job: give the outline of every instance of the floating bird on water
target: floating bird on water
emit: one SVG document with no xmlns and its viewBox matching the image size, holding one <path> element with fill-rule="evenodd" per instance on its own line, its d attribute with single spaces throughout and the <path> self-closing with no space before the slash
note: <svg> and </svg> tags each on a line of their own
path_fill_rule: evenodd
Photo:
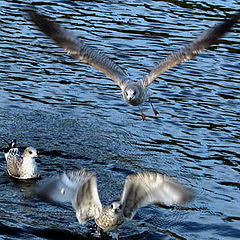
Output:
<svg viewBox="0 0 240 240">
<path fill-rule="evenodd" d="M 38 178 L 41 176 L 40 175 L 35 159 L 36 158 L 38 157 L 36 148 L 31 147 L 27 147 L 24 151 L 22 155 L 21 156 L 18 149 L 16 146 L 16 140 L 14 140 L 10 143 L 8 143 L 9 147 L 4 149 L 5 158 L 7 163 L 7 171 L 10 176 L 14 178 L 21 179 L 29 179 Z"/>
<path fill-rule="evenodd" d="M 114 201 L 111 205 L 107 206 L 102 205 L 98 193 L 96 176 L 93 172 L 83 169 L 72 171 L 68 171 L 64 173 L 59 177 L 35 188 L 35 193 L 37 196 L 48 200 L 60 202 L 71 202 L 73 207 L 76 211 L 76 216 L 80 224 L 83 224 L 90 219 L 94 219 L 99 228 L 108 231 L 113 231 L 120 227 L 124 222 L 126 218 L 132 218 L 139 207 L 154 203 L 167 204 L 183 204 L 189 202 L 193 199 L 193 195 L 190 190 L 168 176 L 155 172 L 147 172 L 132 174 L 127 177 L 121 196 L 120 201 Z"/>
<path fill-rule="evenodd" d="M 28 12 L 31 19 L 41 31 L 51 38 L 61 47 L 74 58 L 82 62 L 92 66 L 104 73 L 109 77 L 121 88 L 123 96 L 126 102 L 134 106 L 139 106 L 143 121 L 147 119 L 140 106 L 148 98 L 156 116 L 159 113 L 153 106 L 150 100 L 149 92 L 147 91 L 147 87 L 157 78 L 166 71 L 171 68 L 194 57 L 214 43 L 219 38 L 229 31 L 234 24 L 240 19 L 240 12 L 232 16 L 232 17 L 210 29 L 188 45 L 179 50 L 174 52 L 164 59 L 151 70 L 150 73 L 137 82 L 130 80 L 125 71 L 118 66 L 118 65 L 102 52 L 94 48 L 89 46 L 85 43 L 53 21 L 48 20 L 45 16 L 39 14 L 33 10 L 28 11 Z"/>
</svg>

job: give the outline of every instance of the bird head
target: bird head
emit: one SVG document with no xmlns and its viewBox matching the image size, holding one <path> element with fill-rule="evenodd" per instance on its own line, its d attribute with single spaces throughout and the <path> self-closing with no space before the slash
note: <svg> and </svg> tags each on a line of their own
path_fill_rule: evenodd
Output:
<svg viewBox="0 0 240 240">
<path fill-rule="evenodd" d="M 137 82 L 131 82 L 126 85 L 126 86 L 123 90 L 123 96 L 126 102 L 132 105 L 136 106 L 142 103 L 145 99 L 145 92 L 142 86 Z"/>
<path fill-rule="evenodd" d="M 37 150 L 35 148 L 31 147 L 28 147 L 24 150 L 23 157 L 30 158 L 34 158 L 38 157 Z"/>
<path fill-rule="evenodd" d="M 111 209 L 116 213 L 120 212 L 122 208 L 122 204 L 118 201 L 114 201 L 111 205 Z"/>
</svg>

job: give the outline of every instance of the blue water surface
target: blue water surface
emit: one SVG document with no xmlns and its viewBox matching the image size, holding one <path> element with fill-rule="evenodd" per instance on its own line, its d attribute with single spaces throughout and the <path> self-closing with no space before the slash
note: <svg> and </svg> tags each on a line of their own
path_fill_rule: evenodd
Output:
<svg viewBox="0 0 240 240">
<path fill-rule="evenodd" d="M 84 0 L 56 0 L 52 1 L 42 0 L 1 0 L 0 8 L 0 135 L 8 140 L 17 139 L 21 149 L 31 145 L 38 149 L 41 158 L 38 162 L 43 178 L 39 183 L 65 170 L 86 168 L 97 173 L 100 198 L 104 204 L 109 204 L 112 200 L 119 199 L 125 179 L 131 173 L 147 170 L 155 170 L 172 176 L 191 188 L 195 195 L 194 201 L 188 205 L 176 207 L 147 206 L 139 210 L 132 221 L 128 221 L 119 230 L 121 239 L 240 239 L 240 145 L 240 22 L 229 33 L 199 56 L 168 71 L 159 77 L 151 86 L 153 103 L 160 114 L 156 118 L 147 102 L 142 106 L 148 121 L 142 121 L 138 108 L 126 104 L 122 98 L 119 87 L 100 72 L 73 59 L 46 37 L 27 19 L 24 8 L 32 4 L 42 13 L 51 17 L 91 45 L 100 49 L 127 71 L 131 79 L 139 80 L 156 64 L 171 52 L 190 42 L 204 31 L 234 13 L 239 7 L 237 1 L 176 0 L 170 1 L 145 0 L 140 1 L 128 0 Z M 6 172 L 6 164 L 2 153 L 0 164 L 0 239 L 94 239 L 96 235 L 96 228 L 93 221 L 80 225 L 70 204 L 53 205 L 32 197 L 31 190 L 36 181 L 19 182 L 9 178 Z M 0 140 L 1 149 L 6 146 L 4 141 Z M 110 234 L 108 240 L 115 236 Z"/>
</svg>

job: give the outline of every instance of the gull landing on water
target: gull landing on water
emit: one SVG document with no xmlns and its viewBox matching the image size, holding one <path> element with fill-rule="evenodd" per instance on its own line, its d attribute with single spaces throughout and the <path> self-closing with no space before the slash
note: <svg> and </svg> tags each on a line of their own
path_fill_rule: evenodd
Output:
<svg viewBox="0 0 240 240">
<path fill-rule="evenodd" d="M 35 193 L 37 196 L 48 200 L 60 202 L 71 202 L 73 207 L 76 211 L 76 216 L 80 224 L 84 224 L 88 220 L 94 219 L 101 232 L 100 229 L 108 231 L 114 231 L 120 227 L 124 223 L 126 218 L 133 218 L 138 208 L 155 203 L 170 205 L 175 204 L 183 204 L 189 202 L 193 199 L 193 195 L 190 190 L 168 176 L 155 172 L 147 172 L 132 174 L 127 177 L 121 196 L 120 201 L 114 201 L 111 205 L 107 206 L 102 205 L 98 193 L 96 176 L 93 172 L 83 169 L 72 171 L 68 171 L 64 173 L 59 177 L 35 188 Z"/>
<path fill-rule="evenodd" d="M 35 159 L 36 158 L 38 157 L 36 149 L 32 147 L 28 147 L 26 148 L 21 156 L 17 147 L 16 146 L 16 140 L 14 140 L 10 143 L 8 143 L 9 147 L 4 149 L 4 153 L 7 165 L 7 171 L 10 176 L 14 178 L 21 179 L 29 179 L 38 178 L 41 176 L 40 175 Z"/>
<path fill-rule="evenodd" d="M 126 102 L 134 106 L 138 106 L 141 112 L 142 119 L 146 121 L 146 117 L 139 106 L 148 98 L 147 87 L 157 78 L 167 70 L 181 63 L 191 59 L 213 44 L 217 39 L 223 36 L 226 32 L 230 31 L 231 27 L 240 19 L 240 12 L 232 16 L 232 17 L 210 29 L 188 45 L 179 50 L 174 52 L 164 59 L 158 64 L 143 78 L 137 82 L 130 80 L 125 71 L 121 69 L 118 65 L 104 54 L 95 48 L 89 46 L 56 23 L 47 19 L 45 16 L 39 14 L 32 10 L 31 9 L 28 13 L 31 19 L 41 31 L 56 42 L 61 47 L 74 58 L 82 62 L 92 66 L 104 73 L 109 77 L 121 88 L 123 96 Z M 152 108 L 156 116 L 158 113 L 156 109 L 155 109 L 150 101 Z"/>
</svg>

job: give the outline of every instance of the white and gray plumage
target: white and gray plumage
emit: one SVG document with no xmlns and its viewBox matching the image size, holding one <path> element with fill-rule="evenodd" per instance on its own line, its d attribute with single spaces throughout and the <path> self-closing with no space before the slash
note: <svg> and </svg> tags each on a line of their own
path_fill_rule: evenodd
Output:
<svg viewBox="0 0 240 240">
<path fill-rule="evenodd" d="M 21 179 L 28 179 L 39 178 L 40 174 L 35 160 L 38 156 L 37 151 L 35 148 L 31 147 L 27 147 L 24 151 L 22 155 L 21 156 L 18 149 L 16 146 L 16 140 L 14 140 L 10 143 L 8 148 L 4 149 L 4 153 L 7 165 L 7 171 L 10 176 L 14 178 Z"/>
<path fill-rule="evenodd" d="M 120 201 L 113 202 L 111 205 L 107 206 L 102 205 L 98 193 L 96 176 L 93 172 L 83 169 L 72 171 L 68 171 L 64 173 L 58 178 L 48 182 L 44 185 L 36 187 L 35 193 L 40 197 L 48 200 L 60 202 L 71 202 L 76 212 L 76 216 L 80 224 L 83 224 L 90 219 L 94 219 L 99 228 L 108 231 L 113 231 L 123 224 L 126 218 L 132 218 L 137 210 L 139 208 L 146 205 L 157 203 L 169 205 L 176 204 L 183 204 L 189 202 L 193 199 L 193 195 L 190 190 L 168 176 L 155 172 L 147 172 L 132 174 L 127 177 L 121 196 Z"/>
<path fill-rule="evenodd" d="M 104 73 L 109 77 L 121 88 L 123 96 L 126 102 L 134 106 L 139 106 L 142 116 L 142 120 L 146 119 L 140 107 L 140 106 L 148 97 L 147 87 L 157 78 L 166 71 L 171 68 L 194 57 L 214 43 L 219 38 L 229 31 L 234 24 L 240 19 L 240 11 L 229 19 L 212 28 L 203 34 L 187 46 L 173 53 L 164 59 L 158 64 L 143 78 L 137 82 L 130 80 L 125 71 L 123 70 L 115 63 L 103 53 L 96 49 L 89 46 L 53 21 L 48 20 L 45 16 L 39 14 L 34 11 L 28 11 L 29 15 L 31 19 L 41 31 L 51 38 L 61 47 L 74 58 L 82 62 L 92 66 Z M 156 116 L 159 113 L 151 105 Z"/>
</svg>

